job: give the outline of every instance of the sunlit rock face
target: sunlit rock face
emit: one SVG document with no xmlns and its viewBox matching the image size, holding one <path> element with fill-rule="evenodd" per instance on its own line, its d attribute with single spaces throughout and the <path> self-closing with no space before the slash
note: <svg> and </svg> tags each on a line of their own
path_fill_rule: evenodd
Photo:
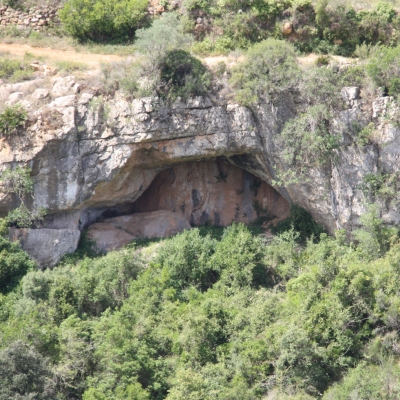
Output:
<svg viewBox="0 0 400 400">
<path fill-rule="evenodd" d="M 291 93 L 284 93 L 272 102 L 263 102 L 250 109 L 233 103 L 214 90 L 207 96 L 169 104 L 153 98 L 132 99 L 120 92 L 109 98 L 100 97 L 93 89 L 77 83 L 73 77 L 55 79 L 44 98 L 35 96 L 36 89 L 47 82 L 35 81 L 1 86 L 0 95 L 7 102 L 18 92 L 18 99 L 30 113 L 24 128 L 11 137 L 0 139 L 0 169 L 19 166 L 30 166 L 35 180 L 32 207 L 45 207 L 49 213 L 42 228 L 81 230 L 100 220 L 108 209 L 136 203 L 137 211 L 162 210 L 178 210 L 184 205 L 183 213 L 194 226 L 206 220 L 225 225 L 235 219 L 247 222 L 254 218 L 254 213 L 250 173 L 262 181 L 256 200 L 269 207 L 274 215 L 280 216 L 273 189 L 264 187 L 268 183 L 290 204 L 296 204 L 308 210 L 317 222 L 323 224 L 330 233 L 341 227 L 350 232 L 360 226 L 360 217 L 365 211 L 369 199 L 360 188 L 368 174 L 384 173 L 395 174 L 399 169 L 400 128 L 389 123 L 387 117 L 396 106 L 392 98 L 386 97 L 376 99 L 371 106 L 364 104 L 356 88 L 347 88 L 343 93 L 347 106 L 335 113 L 333 124 L 341 140 L 340 145 L 329 163 L 306 171 L 289 185 L 273 186 L 291 167 L 284 156 L 287 144 L 282 139 L 280 133 L 285 123 L 296 115 L 296 107 Z M 378 131 L 373 144 L 358 147 L 352 137 L 354 125 L 365 126 L 373 119 Z M 388 202 L 382 202 L 382 218 L 388 225 L 400 223 L 399 201 L 395 199 Z M 234 174 L 225 167 L 226 181 L 216 182 L 218 163 L 213 165 L 207 163 L 221 158 L 245 171 L 237 172 L 237 179 L 232 180 Z M 0 194 L 0 216 L 16 206 L 15 199 Z M 193 178 L 179 166 L 201 161 L 207 162 L 198 169 L 191 168 Z M 173 190 L 181 191 L 177 197 L 172 196 Z M 154 194 L 142 197 L 147 189 Z M 236 194 L 243 189 L 243 195 Z"/>
</svg>

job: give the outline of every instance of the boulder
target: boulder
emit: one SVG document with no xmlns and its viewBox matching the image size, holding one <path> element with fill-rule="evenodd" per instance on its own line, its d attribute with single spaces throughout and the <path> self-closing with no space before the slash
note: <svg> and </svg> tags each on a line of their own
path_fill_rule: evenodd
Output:
<svg viewBox="0 0 400 400">
<path fill-rule="evenodd" d="M 292 23 L 288 22 L 287 22 L 283 25 L 282 29 L 282 33 L 283 35 L 287 35 L 291 34 L 293 30 L 293 26 Z"/>
<path fill-rule="evenodd" d="M 38 99 L 43 99 L 49 96 L 49 91 L 47 89 L 39 88 L 37 89 L 36 89 L 32 95 L 33 98 Z"/>
<path fill-rule="evenodd" d="M 77 229 L 24 229 L 10 228 L 9 237 L 11 241 L 15 241 L 19 240 L 22 248 L 35 260 L 41 268 L 51 267 L 57 264 L 65 254 L 73 252 L 76 250 L 80 236 L 80 231 Z"/>
<path fill-rule="evenodd" d="M 111 218 L 99 223 L 92 224 L 88 230 L 88 238 L 94 241 L 98 250 L 104 252 L 120 248 L 129 243 L 135 239 L 144 238 L 159 238 L 168 237 L 186 229 L 190 229 L 190 225 L 188 219 L 182 214 L 164 210 L 159 211 L 140 213 Z"/>
<path fill-rule="evenodd" d="M 73 92 L 73 88 L 76 82 L 74 77 L 70 76 L 68 76 L 64 78 L 57 78 L 51 91 L 52 96 L 55 98 L 62 97 L 67 95 Z"/>
<path fill-rule="evenodd" d="M 22 92 L 15 92 L 10 94 L 8 100 L 9 100 L 9 104 L 14 104 L 21 100 L 24 96 L 24 93 Z"/>
</svg>

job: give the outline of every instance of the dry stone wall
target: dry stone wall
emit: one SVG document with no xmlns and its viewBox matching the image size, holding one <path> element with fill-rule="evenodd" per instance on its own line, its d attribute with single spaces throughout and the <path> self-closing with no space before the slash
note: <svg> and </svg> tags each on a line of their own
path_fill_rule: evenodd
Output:
<svg viewBox="0 0 400 400">
<path fill-rule="evenodd" d="M 26 30 L 31 29 L 37 31 L 44 31 L 48 29 L 48 27 L 60 24 L 57 12 L 58 12 L 58 8 L 53 6 L 45 7 L 34 7 L 26 11 L 11 9 L 13 8 L 4 5 L 0 7 L 0 27 L 9 27 L 14 26 L 22 30 Z"/>
</svg>

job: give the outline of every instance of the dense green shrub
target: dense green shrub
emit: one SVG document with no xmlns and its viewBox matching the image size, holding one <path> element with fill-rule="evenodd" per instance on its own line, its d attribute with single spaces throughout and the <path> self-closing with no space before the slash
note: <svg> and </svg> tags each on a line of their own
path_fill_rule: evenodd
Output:
<svg viewBox="0 0 400 400">
<path fill-rule="evenodd" d="M 170 13 L 162 15 L 162 17 L 153 21 L 151 26 L 146 29 L 142 28 L 136 32 L 136 39 L 135 44 L 138 51 L 144 58 L 144 66 L 146 74 L 155 82 L 155 87 L 159 82 L 159 72 L 160 66 L 169 51 L 187 48 L 191 44 L 193 39 L 191 35 L 184 33 L 178 17 L 175 13 Z"/>
<path fill-rule="evenodd" d="M 342 399 L 395 399 L 399 397 L 400 300 L 398 286 L 400 275 L 400 242 L 395 234 L 388 242 L 384 226 L 374 213 L 362 219 L 362 229 L 369 237 L 365 242 L 345 244 L 346 232 L 337 232 L 335 238 L 321 233 L 317 244 L 290 229 L 275 237 L 270 244 L 265 244 L 242 224 L 233 225 L 222 232 L 208 227 L 185 232 L 160 242 L 148 242 L 145 247 L 131 246 L 103 257 L 68 263 L 47 271 L 30 271 L 16 290 L 0 296 L 0 367 L 1 399 L 34 398 L 102 400 L 148 399 L 261 399 L 269 397 L 281 400 Z M 300 209 L 293 213 L 292 225 L 307 236 L 316 231 L 309 216 Z M 384 245 L 383 252 L 375 245 L 380 241 Z"/>
<path fill-rule="evenodd" d="M 267 98 L 295 87 L 299 77 L 299 68 L 297 64 L 294 48 L 290 44 L 274 39 L 268 39 L 251 47 L 247 53 L 246 60 L 238 65 L 233 71 L 230 82 L 235 90 L 235 96 L 237 101 L 245 105 L 254 105 L 261 99 L 267 97 Z"/>
<path fill-rule="evenodd" d="M 146 96 L 155 96 L 161 84 L 160 77 L 160 72 L 161 64 L 166 57 L 168 52 L 174 50 L 187 48 L 192 42 L 192 35 L 184 33 L 180 21 L 175 13 L 165 13 L 161 18 L 155 19 L 150 27 L 146 29 L 143 28 L 136 31 L 136 36 L 135 47 L 137 51 L 137 57 L 128 59 L 121 62 L 113 63 L 102 65 L 102 70 L 104 77 L 103 83 L 105 91 L 112 92 L 120 88 L 129 94 L 141 97 Z"/>
<path fill-rule="evenodd" d="M 7 348 L 0 352 L 0 400 L 34 399 L 43 400 L 50 398 L 51 394 L 46 389 L 46 382 L 50 376 L 50 372 L 47 361 L 43 356 L 30 346 L 20 341 L 16 341 Z"/>
<path fill-rule="evenodd" d="M 217 269 L 213 264 L 208 261 L 215 250 L 216 241 L 209 236 L 201 237 L 198 229 L 191 229 L 180 234 L 172 240 L 165 243 L 158 252 L 154 262 L 159 263 L 166 268 L 174 286 L 180 290 L 192 286 L 196 287 L 200 290 L 205 290 L 209 288 L 217 281 L 218 275 Z"/>
<path fill-rule="evenodd" d="M 173 99 L 180 97 L 184 100 L 191 96 L 198 96 L 205 95 L 211 82 L 211 75 L 205 66 L 197 59 L 184 50 L 170 50 L 162 60 L 160 64 L 160 80 L 166 86 L 161 89 L 161 93 L 168 98 Z"/>
<path fill-rule="evenodd" d="M 18 243 L 12 243 L 8 240 L 0 236 L 0 293 L 6 293 L 14 289 L 19 283 L 21 279 L 28 271 L 33 269 L 36 265 L 36 263 L 30 259 L 26 252 L 25 252 L 20 248 Z"/>
<path fill-rule="evenodd" d="M 60 18 L 68 34 L 80 40 L 109 41 L 118 41 L 130 39 L 134 36 L 135 31 L 143 25 L 146 14 L 147 0 L 123 0 L 119 1 L 109 0 L 68 0 L 59 12 Z"/>
<path fill-rule="evenodd" d="M 276 234 L 280 234 L 287 231 L 293 230 L 298 233 L 298 237 L 304 239 L 313 237 L 314 241 L 318 241 L 321 234 L 325 231 L 323 227 L 314 221 L 312 217 L 309 212 L 302 208 L 297 206 L 292 206 L 290 216 L 286 219 L 277 224 L 275 227 L 271 228 L 272 232 Z"/>
</svg>

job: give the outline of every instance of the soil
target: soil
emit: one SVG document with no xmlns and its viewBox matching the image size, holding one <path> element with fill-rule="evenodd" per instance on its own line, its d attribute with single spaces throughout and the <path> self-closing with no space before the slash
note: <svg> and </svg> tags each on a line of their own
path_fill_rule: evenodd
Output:
<svg viewBox="0 0 400 400">
<path fill-rule="evenodd" d="M 77 52 L 73 50 L 57 50 L 49 48 L 44 48 L 34 47 L 24 44 L 10 44 L 0 43 L 0 52 L 8 53 L 14 55 L 23 57 L 28 52 L 38 57 L 44 57 L 47 62 L 67 61 L 71 61 L 83 63 L 94 69 L 98 69 L 101 63 L 120 61 L 124 58 L 116 55 L 109 55 L 85 53 Z"/>
</svg>

